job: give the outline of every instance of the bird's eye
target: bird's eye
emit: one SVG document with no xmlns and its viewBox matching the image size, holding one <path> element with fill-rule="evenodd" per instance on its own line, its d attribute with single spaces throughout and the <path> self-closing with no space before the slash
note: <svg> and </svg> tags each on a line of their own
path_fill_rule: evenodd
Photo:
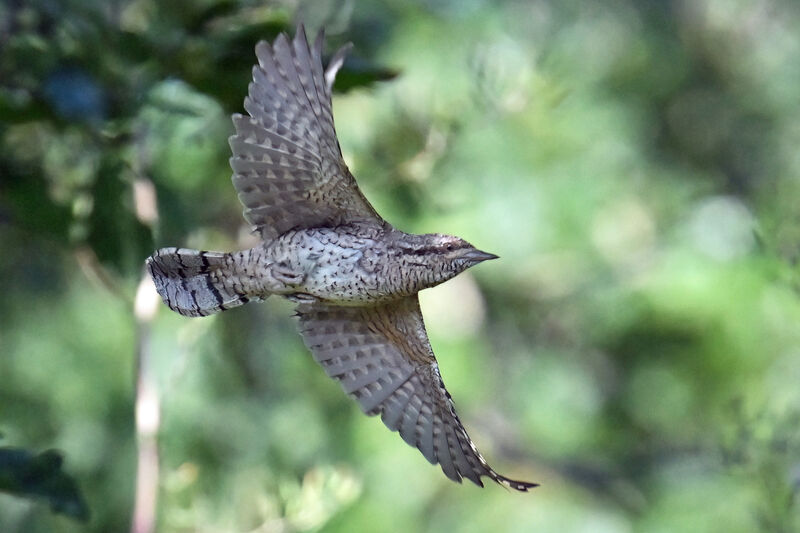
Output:
<svg viewBox="0 0 800 533">
<path fill-rule="evenodd" d="M 452 251 L 454 248 L 452 244 L 447 244 L 446 246 L 446 250 L 448 251 Z"/>
</svg>

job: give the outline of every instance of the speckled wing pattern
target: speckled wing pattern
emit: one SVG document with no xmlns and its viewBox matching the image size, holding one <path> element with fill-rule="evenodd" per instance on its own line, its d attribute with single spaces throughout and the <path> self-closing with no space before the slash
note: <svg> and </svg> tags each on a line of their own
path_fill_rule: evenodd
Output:
<svg viewBox="0 0 800 533">
<path fill-rule="evenodd" d="M 318 34 L 312 50 L 309 45 L 304 29 L 300 26 L 292 42 L 282 33 L 272 45 L 262 40 L 256 47 L 258 63 L 253 69 L 253 79 L 243 105 L 250 116 L 238 114 L 232 115 L 236 133 L 229 140 L 233 154 L 230 162 L 234 173 L 232 180 L 244 209 L 245 219 L 268 241 L 289 230 L 361 222 L 383 224 L 382 219 L 362 194 L 343 160 L 335 131 L 331 107 L 331 88 L 336 73 L 343 62 L 348 46 L 338 50 L 324 72 L 322 64 L 323 33 Z"/>
<path fill-rule="evenodd" d="M 449 478 L 460 483 L 463 477 L 483 487 L 481 477 L 485 476 L 509 488 L 525 492 L 537 484 L 511 480 L 498 474 L 487 464 L 466 432 L 455 411 L 453 401 L 445 388 L 427 336 L 418 300 L 416 295 L 382 305 L 363 307 L 345 307 L 316 304 L 298 306 L 297 312 L 304 341 L 329 376 L 338 380 L 346 393 L 358 401 L 362 410 L 369 415 L 380 415 L 385 425 L 400 434 L 407 443 L 418 448 L 430 463 L 438 463 Z"/>
</svg>

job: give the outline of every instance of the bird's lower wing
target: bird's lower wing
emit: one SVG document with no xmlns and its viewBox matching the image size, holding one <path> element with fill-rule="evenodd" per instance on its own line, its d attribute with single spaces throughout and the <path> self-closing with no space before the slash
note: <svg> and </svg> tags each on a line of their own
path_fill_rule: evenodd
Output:
<svg viewBox="0 0 800 533">
<path fill-rule="evenodd" d="M 244 105 L 249 116 L 234 114 L 233 118 L 236 134 L 229 139 L 233 154 L 230 161 L 234 172 L 232 180 L 244 208 L 244 216 L 261 234 L 266 241 L 292 229 L 335 225 L 357 222 L 383 222 L 361 192 L 343 160 L 335 131 L 331 106 L 331 84 L 348 48 L 341 49 L 330 62 L 327 71 L 323 71 L 321 56 L 323 41 L 321 32 L 311 49 L 304 30 L 300 25 L 292 42 L 282 33 L 272 45 L 262 40 L 255 49 L 258 60 Z"/>
<path fill-rule="evenodd" d="M 305 343 L 329 376 L 338 380 L 347 394 L 358 401 L 363 411 L 369 415 L 380 415 L 387 427 L 398 432 L 407 443 L 418 448 L 432 464 L 438 463 L 449 478 L 459 483 L 464 477 L 483 487 L 481 476 L 486 476 L 507 487 L 525 492 L 536 484 L 511 480 L 498 474 L 487 464 L 466 432 L 457 415 L 451 398 L 444 385 L 426 333 L 417 297 L 412 296 L 385 305 L 366 307 L 345 307 L 314 304 L 297 306 L 301 330 Z"/>
</svg>

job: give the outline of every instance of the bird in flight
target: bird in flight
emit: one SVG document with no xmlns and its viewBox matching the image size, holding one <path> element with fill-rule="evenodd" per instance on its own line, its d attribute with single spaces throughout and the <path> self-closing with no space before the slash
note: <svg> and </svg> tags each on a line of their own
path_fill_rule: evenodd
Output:
<svg viewBox="0 0 800 533">
<path fill-rule="evenodd" d="M 447 477 L 460 483 L 464 477 L 481 486 L 483 475 L 508 488 L 525 491 L 537 485 L 504 477 L 489 466 L 465 431 L 443 382 L 426 331 L 416 293 L 443 282 L 470 267 L 497 256 L 479 250 L 458 237 L 439 234 L 416 235 L 400 231 L 381 218 L 361 192 L 343 159 L 335 131 L 331 105 L 332 84 L 350 46 L 345 46 L 334 55 L 324 70 L 322 63 L 323 33 L 319 34 L 311 47 L 301 24 L 292 41 L 283 33 L 272 44 L 262 41 L 256 45 L 257 62 L 244 104 L 247 115 L 233 114 L 236 135 L 231 136 L 233 184 L 244 207 L 244 216 L 263 241 L 250 250 L 226 253 L 174 248 L 159 249 L 145 262 L 158 291 L 168 307 L 184 316 L 205 316 L 278 294 L 298 304 L 296 310 L 304 342 L 328 375 L 336 379 L 367 415 L 380 415 L 385 425 L 419 450 L 430 463 L 439 464 Z"/>
</svg>

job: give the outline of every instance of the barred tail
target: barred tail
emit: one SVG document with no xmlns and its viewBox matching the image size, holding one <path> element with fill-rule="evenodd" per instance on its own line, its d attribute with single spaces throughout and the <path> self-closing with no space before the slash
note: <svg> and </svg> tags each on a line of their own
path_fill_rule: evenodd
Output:
<svg viewBox="0 0 800 533">
<path fill-rule="evenodd" d="M 242 305 L 250 300 L 247 295 L 236 291 L 231 283 L 225 284 L 223 280 L 233 264 L 232 254 L 216 252 L 199 251 L 181 248 L 164 248 L 157 251 L 146 260 L 146 265 L 158 292 L 169 308 L 185 316 L 204 316 Z"/>
</svg>

